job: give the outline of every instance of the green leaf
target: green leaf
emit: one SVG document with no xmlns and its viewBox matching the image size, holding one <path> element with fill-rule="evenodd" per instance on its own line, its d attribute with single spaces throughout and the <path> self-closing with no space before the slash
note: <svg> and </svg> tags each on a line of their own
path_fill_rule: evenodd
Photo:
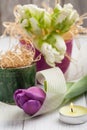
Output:
<svg viewBox="0 0 87 130">
<path fill-rule="evenodd" d="M 65 99 L 68 99 L 69 100 L 74 98 L 84 93 L 85 92 L 87 92 L 87 75 L 85 76 L 77 82 L 72 85 L 72 87 L 70 87 L 70 90 L 69 88 L 65 95 Z"/>
<path fill-rule="evenodd" d="M 73 84 L 74 86 L 74 82 L 67 82 L 66 85 L 67 86 L 67 90 L 71 88 L 72 86 Z"/>
</svg>

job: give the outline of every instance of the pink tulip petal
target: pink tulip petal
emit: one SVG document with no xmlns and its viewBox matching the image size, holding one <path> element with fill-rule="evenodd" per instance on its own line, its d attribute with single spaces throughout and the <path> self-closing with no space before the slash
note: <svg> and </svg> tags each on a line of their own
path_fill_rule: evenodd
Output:
<svg viewBox="0 0 87 130">
<path fill-rule="evenodd" d="M 41 105 L 39 101 L 33 100 L 29 100 L 28 102 L 24 103 L 23 107 L 22 107 L 25 112 L 26 113 L 30 115 L 34 115 L 41 107 Z"/>
<path fill-rule="evenodd" d="M 29 96 L 28 98 L 25 94 L 25 91 L 21 90 L 17 90 L 14 94 L 14 98 L 15 102 L 18 106 L 22 108 L 22 106 L 28 99 L 29 101 Z"/>
<path fill-rule="evenodd" d="M 36 87 L 32 87 L 26 90 L 26 96 L 27 96 L 31 99 L 37 100 L 41 102 L 41 104 L 42 104 L 46 96 L 46 92 L 45 94 L 44 90 L 40 89 L 42 88 Z"/>
</svg>

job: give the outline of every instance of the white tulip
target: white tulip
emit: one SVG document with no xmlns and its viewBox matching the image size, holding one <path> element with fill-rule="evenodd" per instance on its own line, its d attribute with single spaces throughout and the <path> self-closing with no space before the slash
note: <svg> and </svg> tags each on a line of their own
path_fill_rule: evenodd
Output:
<svg viewBox="0 0 87 130">
<path fill-rule="evenodd" d="M 48 64 L 53 67 L 55 66 L 55 63 L 61 63 L 62 60 L 63 60 L 65 54 L 65 51 L 66 49 L 63 49 L 62 45 L 60 46 L 59 50 L 57 50 L 55 45 L 55 48 L 52 47 L 53 46 L 47 43 L 43 43 L 42 47 L 41 47 L 41 51 L 44 56 L 46 61 L 48 65 Z M 62 53 L 61 53 L 61 49 L 62 49 Z M 62 43 L 60 42 L 61 45 Z M 56 45 L 56 44 L 53 44 Z M 63 50 L 65 50 L 63 51 Z M 59 46 L 58 47 L 59 47 Z M 65 47 L 65 46 L 64 46 Z M 64 53 L 63 52 L 64 52 Z"/>
<path fill-rule="evenodd" d="M 68 15 L 68 11 L 66 14 L 66 11 L 62 11 L 56 20 L 56 25 L 58 23 L 62 23 L 60 22 L 64 21 L 65 17 L 66 19 Z"/>
<path fill-rule="evenodd" d="M 71 21 L 72 20 L 77 21 L 79 18 L 79 16 L 76 10 L 74 9 L 73 8 L 72 4 L 65 4 L 63 8 L 62 8 L 59 4 L 55 7 L 58 8 L 59 12 L 60 11 L 58 16 L 56 20 L 56 24 L 61 23 L 67 18 L 69 17 L 69 19 L 67 19 Z"/>
<path fill-rule="evenodd" d="M 63 38 L 62 37 L 58 35 L 54 35 L 54 36 L 56 40 L 55 46 L 59 51 L 61 54 L 65 54 L 66 50 L 66 45 Z"/>
<path fill-rule="evenodd" d="M 73 9 L 73 5 L 69 3 L 68 4 L 64 4 L 64 8 L 65 10 L 68 9 L 72 10 Z"/>
<path fill-rule="evenodd" d="M 79 15 L 75 9 L 70 15 L 69 18 L 69 20 L 74 21 L 72 20 L 76 21 L 79 20 Z"/>
</svg>

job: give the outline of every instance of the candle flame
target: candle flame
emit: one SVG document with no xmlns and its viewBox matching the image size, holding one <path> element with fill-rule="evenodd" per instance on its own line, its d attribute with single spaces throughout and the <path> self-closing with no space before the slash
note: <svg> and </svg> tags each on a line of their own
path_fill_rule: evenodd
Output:
<svg viewBox="0 0 87 130">
<path fill-rule="evenodd" d="M 73 112 L 74 104 L 72 102 L 70 105 L 70 111 Z"/>
</svg>

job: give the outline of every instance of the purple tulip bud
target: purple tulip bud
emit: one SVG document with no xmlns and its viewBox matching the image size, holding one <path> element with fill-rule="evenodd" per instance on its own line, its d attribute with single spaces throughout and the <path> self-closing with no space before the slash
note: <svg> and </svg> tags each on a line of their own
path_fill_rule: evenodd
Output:
<svg viewBox="0 0 87 130">
<path fill-rule="evenodd" d="M 26 89 L 20 89 L 15 91 L 14 96 L 15 103 L 21 108 L 28 114 L 30 115 L 34 115 L 41 107 L 46 97 L 46 92 L 45 94 L 44 90 L 39 87 L 33 86 L 33 87 Z"/>
<path fill-rule="evenodd" d="M 32 115 L 36 113 L 41 107 L 41 103 L 39 101 L 35 100 L 28 100 L 25 104 L 24 102 L 23 109 L 25 112 L 26 113 L 30 115 Z"/>
</svg>

